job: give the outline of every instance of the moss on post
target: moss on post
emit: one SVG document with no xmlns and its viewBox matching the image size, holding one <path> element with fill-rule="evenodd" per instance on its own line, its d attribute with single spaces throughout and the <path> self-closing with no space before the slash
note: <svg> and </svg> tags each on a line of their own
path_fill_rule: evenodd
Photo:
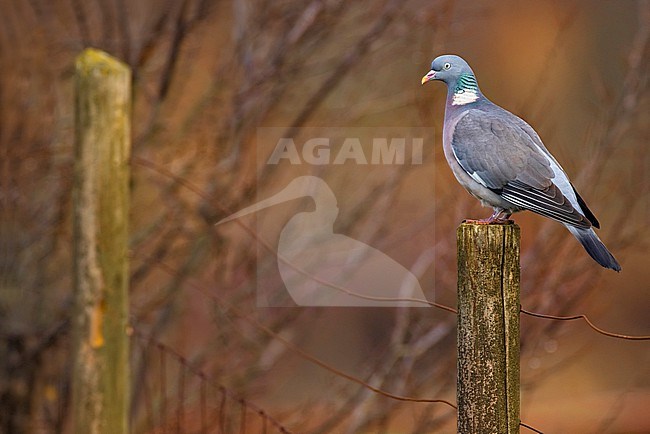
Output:
<svg viewBox="0 0 650 434">
<path fill-rule="evenodd" d="M 458 250 L 458 362 L 457 392 L 458 408 L 458 430 L 459 434 L 498 433 L 519 433 L 519 314 L 520 274 L 519 255 L 520 233 L 518 225 L 484 225 L 463 223 L 457 230 Z"/>
<path fill-rule="evenodd" d="M 75 158 L 73 200 L 75 309 L 74 314 L 73 419 L 74 433 L 128 433 L 129 384 L 127 319 L 128 321 L 128 223 L 131 90 L 131 73 L 126 65 L 99 50 L 87 49 L 76 60 L 75 83 Z"/>
</svg>

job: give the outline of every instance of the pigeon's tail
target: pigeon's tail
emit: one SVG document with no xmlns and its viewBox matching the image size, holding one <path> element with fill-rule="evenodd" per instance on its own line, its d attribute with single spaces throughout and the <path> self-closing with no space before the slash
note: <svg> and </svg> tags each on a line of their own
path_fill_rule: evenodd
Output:
<svg viewBox="0 0 650 434">
<path fill-rule="evenodd" d="M 587 252 L 597 263 L 606 268 L 612 269 L 618 272 L 621 271 L 621 267 L 618 262 L 602 242 L 592 228 L 587 229 L 566 225 L 567 228 L 582 245 Z"/>
</svg>

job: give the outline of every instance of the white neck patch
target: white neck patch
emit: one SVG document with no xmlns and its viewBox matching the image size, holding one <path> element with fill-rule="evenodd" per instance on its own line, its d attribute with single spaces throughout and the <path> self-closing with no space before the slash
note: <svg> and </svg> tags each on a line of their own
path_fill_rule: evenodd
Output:
<svg viewBox="0 0 650 434">
<path fill-rule="evenodd" d="M 472 89 L 467 89 L 463 90 L 458 90 L 453 94 L 452 105 L 463 105 L 474 102 L 478 99 L 478 94 L 476 90 Z"/>
</svg>

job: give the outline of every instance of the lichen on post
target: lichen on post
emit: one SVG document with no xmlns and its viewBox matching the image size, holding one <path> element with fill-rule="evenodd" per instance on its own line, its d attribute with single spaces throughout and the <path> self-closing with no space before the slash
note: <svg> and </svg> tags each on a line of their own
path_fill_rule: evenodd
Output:
<svg viewBox="0 0 650 434">
<path fill-rule="evenodd" d="M 519 433 L 519 412 L 520 392 L 519 353 L 520 267 L 519 260 L 520 230 L 516 224 L 492 225 L 462 223 L 457 232 L 458 250 L 458 366 L 457 389 L 458 411 L 458 430 L 459 434 L 498 433 Z"/>
<path fill-rule="evenodd" d="M 75 151 L 73 196 L 74 290 L 75 307 L 73 320 L 74 338 L 74 354 L 72 404 L 74 433 L 127 433 L 130 385 L 128 362 L 129 339 L 127 331 L 128 309 L 128 225 L 131 94 L 131 73 L 129 67 L 100 50 L 87 49 L 77 57 L 75 67 Z"/>
</svg>

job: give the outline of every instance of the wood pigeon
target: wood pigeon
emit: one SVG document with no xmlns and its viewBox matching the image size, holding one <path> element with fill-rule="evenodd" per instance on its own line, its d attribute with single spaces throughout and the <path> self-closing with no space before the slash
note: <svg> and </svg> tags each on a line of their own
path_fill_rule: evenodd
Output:
<svg viewBox="0 0 650 434">
<path fill-rule="evenodd" d="M 603 267 L 621 271 L 620 265 L 597 236 L 593 228 L 600 228 L 599 222 L 575 189 L 561 166 L 545 147 L 537 133 L 522 119 L 489 101 L 480 91 L 474 73 L 466 61 L 455 55 L 444 55 L 436 58 L 431 65 L 431 69 L 422 79 L 422 84 L 434 80 L 443 81 L 448 87 L 443 130 L 443 144 L 445 157 L 455 176 L 462 186 L 485 206 L 492 206 L 495 212 L 488 219 L 473 221 L 482 224 L 506 223 L 512 213 L 524 210 L 529 210 L 562 223 L 580 242 L 590 256 Z"/>
</svg>

